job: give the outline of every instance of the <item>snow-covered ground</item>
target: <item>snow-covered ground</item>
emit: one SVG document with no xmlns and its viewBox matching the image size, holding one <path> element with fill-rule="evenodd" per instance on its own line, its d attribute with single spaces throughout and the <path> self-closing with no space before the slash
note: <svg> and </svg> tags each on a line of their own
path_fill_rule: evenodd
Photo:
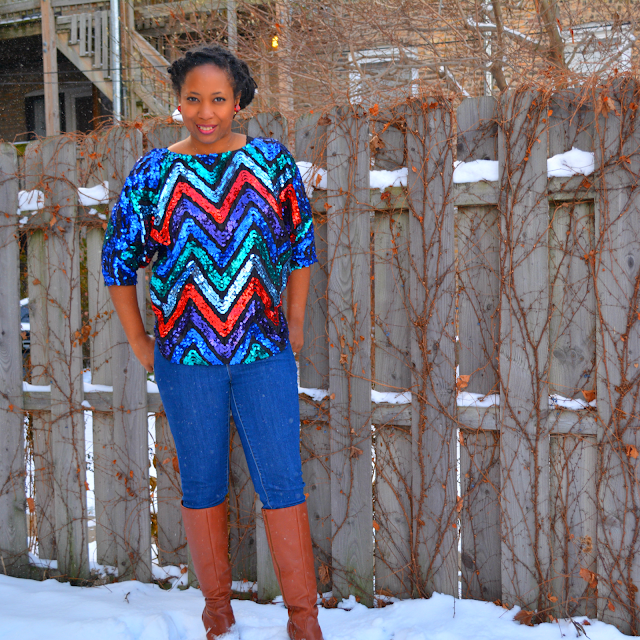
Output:
<svg viewBox="0 0 640 640">
<path fill-rule="evenodd" d="M 132 581 L 89 588 L 75 587 L 52 580 L 42 582 L 0 576 L 0 640 L 205 640 L 200 617 L 204 602 L 200 591 L 192 588 L 185 590 L 164 590 L 158 586 Z M 319 618 L 325 640 L 552 640 L 578 637 L 576 627 L 568 621 L 531 627 L 522 626 L 512 620 L 519 609 L 506 610 L 493 604 L 471 600 L 456 600 L 449 596 L 435 594 L 431 599 L 398 601 L 388 607 L 368 609 L 352 600 L 341 603 L 344 608 L 320 609 Z M 282 604 L 258 604 L 249 600 L 233 600 L 232 604 L 237 621 L 236 630 L 226 636 L 227 640 L 286 640 L 286 610 Z M 578 617 L 576 621 L 583 625 L 590 640 L 613 640 L 626 637 L 612 626 Z"/>
</svg>

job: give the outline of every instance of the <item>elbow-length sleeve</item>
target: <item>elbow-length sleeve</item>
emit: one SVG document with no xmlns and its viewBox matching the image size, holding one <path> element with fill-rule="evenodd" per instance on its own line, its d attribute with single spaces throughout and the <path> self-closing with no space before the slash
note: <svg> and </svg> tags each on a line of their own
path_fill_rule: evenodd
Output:
<svg viewBox="0 0 640 640">
<path fill-rule="evenodd" d="M 117 202 L 111 213 L 106 232 L 102 250 L 102 273 L 107 286 L 118 285 L 123 286 L 137 284 L 137 270 L 149 264 L 153 255 L 149 240 L 155 211 L 155 205 L 153 195 L 156 190 L 159 171 L 159 159 L 154 150 L 138 161 L 127 178 Z"/>
<path fill-rule="evenodd" d="M 280 177 L 281 185 L 279 200 L 284 220 L 290 229 L 290 236 L 292 248 L 292 255 L 290 263 L 291 271 L 312 265 L 317 259 L 315 245 L 313 220 L 310 202 L 307 196 L 300 172 L 293 157 L 286 149 L 282 146 L 282 173 Z"/>
</svg>

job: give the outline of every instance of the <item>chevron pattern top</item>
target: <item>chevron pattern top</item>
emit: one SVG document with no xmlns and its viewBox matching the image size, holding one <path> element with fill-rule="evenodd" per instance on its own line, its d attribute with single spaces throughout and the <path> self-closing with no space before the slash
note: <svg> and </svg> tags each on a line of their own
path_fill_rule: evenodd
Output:
<svg viewBox="0 0 640 640">
<path fill-rule="evenodd" d="M 248 137 L 244 148 L 223 153 L 190 156 L 163 149 L 153 149 L 136 163 L 110 216 L 102 252 L 102 270 L 107 285 L 136 285 L 136 270 L 153 262 L 150 284 L 151 301 L 156 318 L 155 335 L 161 354 L 173 363 L 209 365 L 249 363 L 281 352 L 288 345 L 288 332 L 281 300 L 290 271 L 311 265 L 316 259 L 311 209 L 298 168 L 287 148 L 275 139 Z"/>
</svg>

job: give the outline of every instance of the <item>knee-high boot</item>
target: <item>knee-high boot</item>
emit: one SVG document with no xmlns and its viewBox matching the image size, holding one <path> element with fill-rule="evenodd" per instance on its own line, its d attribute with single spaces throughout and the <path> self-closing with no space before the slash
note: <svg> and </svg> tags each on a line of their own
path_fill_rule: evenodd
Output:
<svg viewBox="0 0 640 640">
<path fill-rule="evenodd" d="M 313 555 L 306 502 L 295 506 L 279 509 L 262 509 L 267 537 L 272 556 L 275 571 L 289 615 L 287 630 L 291 640 L 323 640 L 321 630 L 318 621 L 317 594 Z"/>
<path fill-rule="evenodd" d="M 228 504 L 226 499 L 222 504 L 207 509 L 190 509 L 182 506 L 182 515 L 195 572 L 205 599 L 205 606 L 202 617 L 206 632 L 207 640 L 212 640 L 229 631 L 235 620 L 230 601 L 232 581 L 231 568 L 228 555 Z"/>
</svg>

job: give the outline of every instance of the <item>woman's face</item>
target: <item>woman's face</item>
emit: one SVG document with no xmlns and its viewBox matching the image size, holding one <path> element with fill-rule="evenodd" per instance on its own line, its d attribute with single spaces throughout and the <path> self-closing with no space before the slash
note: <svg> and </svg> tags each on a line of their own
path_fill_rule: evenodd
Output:
<svg viewBox="0 0 640 640">
<path fill-rule="evenodd" d="M 204 64 L 191 69 L 187 74 L 180 93 L 180 101 L 183 123 L 189 132 L 195 154 L 218 153 L 228 150 L 226 147 L 230 144 L 231 126 L 235 112 L 234 108 L 237 103 L 229 77 L 225 71 L 211 64 Z"/>
</svg>

